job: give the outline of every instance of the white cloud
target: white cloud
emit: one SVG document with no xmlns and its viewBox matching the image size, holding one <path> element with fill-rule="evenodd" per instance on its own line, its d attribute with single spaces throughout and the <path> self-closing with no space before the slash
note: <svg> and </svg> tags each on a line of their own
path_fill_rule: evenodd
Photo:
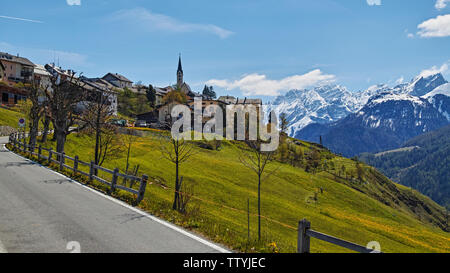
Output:
<svg viewBox="0 0 450 273">
<path fill-rule="evenodd" d="M 372 6 L 376 5 L 377 6 L 381 5 L 381 0 L 366 0 L 368 5 Z"/>
<path fill-rule="evenodd" d="M 16 20 L 29 22 L 38 23 L 44 23 L 41 21 L 35 20 L 22 18 L 14 17 L 0 15 L 0 18 L 8 19 L 12 20 Z"/>
<path fill-rule="evenodd" d="M 447 7 L 447 3 L 450 3 L 450 0 L 437 0 L 436 5 L 435 3 L 435 8 L 439 10 L 443 9 Z"/>
<path fill-rule="evenodd" d="M 425 78 L 436 74 L 438 73 L 445 74 L 449 69 L 449 65 L 450 61 L 449 61 L 440 66 L 441 67 L 434 66 L 429 69 L 424 69 L 426 70 L 421 71 L 420 76 Z"/>
<path fill-rule="evenodd" d="M 81 4 L 81 0 L 66 0 L 67 4 L 71 6 L 77 5 L 78 6 L 82 5 Z"/>
<path fill-rule="evenodd" d="M 210 33 L 218 36 L 223 39 L 228 37 L 233 34 L 233 32 L 222 28 L 212 24 L 200 24 L 183 22 L 166 15 L 154 13 L 144 8 L 135 8 L 137 9 L 123 10 L 112 15 L 112 20 L 119 20 L 143 27 L 148 31 L 152 31 L 159 30 L 175 32 L 197 32 L 197 31 Z"/>
<path fill-rule="evenodd" d="M 398 85 L 403 83 L 404 81 L 404 77 L 402 76 L 394 82 Z"/>
<path fill-rule="evenodd" d="M 208 81 L 206 84 L 220 87 L 229 90 L 238 89 L 242 91 L 244 95 L 249 96 L 253 95 L 268 96 L 276 96 L 280 95 L 280 91 L 285 91 L 293 89 L 302 89 L 320 84 L 330 83 L 334 81 L 336 77 L 334 75 L 324 74 L 321 70 L 317 69 L 302 75 L 296 75 L 284 78 L 280 80 L 273 80 L 267 79 L 266 75 L 256 74 L 258 73 L 243 76 L 241 79 L 232 81 L 228 80 L 221 80 L 213 79 Z"/>
<path fill-rule="evenodd" d="M 434 37 L 445 37 L 450 36 L 450 14 L 446 14 L 448 15 L 441 15 L 423 22 L 417 26 L 420 30 L 417 34 L 421 37 L 429 38 Z"/>
<path fill-rule="evenodd" d="M 409 38 L 413 38 L 416 36 L 414 34 L 410 33 L 408 33 L 407 36 Z"/>
</svg>

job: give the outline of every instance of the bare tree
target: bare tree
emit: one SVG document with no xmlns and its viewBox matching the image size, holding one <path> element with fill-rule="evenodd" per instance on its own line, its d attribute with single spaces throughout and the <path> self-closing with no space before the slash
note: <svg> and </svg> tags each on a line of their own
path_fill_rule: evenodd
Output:
<svg viewBox="0 0 450 273">
<path fill-rule="evenodd" d="M 116 127 L 112 125 L 105 125 L 102 129 L 99 138 L 99 142 L 98 161 L 97 165 L 102 166 L 106 159 L 117 158 L 119 157 L 123 150 L 123 144 L 120 137 Z"/>
<path fill-rule="evenodd" d="M 100 161 L 103 162 L 101 157 L 107 155 L 108 149 L 105 151 L 104 147 L 111 147 L 110 145 L 114 139 L 112 135 L 108 133 L 113 129 L 109 123 L 113 113 L 110 99 L 101 91 L 94 88 L 90 88 L 83 104 L 83 108 L 85 109 L 80 117 L 80 119 L 84 124 L 95 132 L 95 137 L 94 160 L 95 164 L 101 166 Z M 106 133 L 108 136 L 102 137 L 102 133 Z"/>
<path fill-rule="evenodd" d="M 39 100 L 45 95 L 44 91 L 41 86 L 36 82 L 32 82 L 34 83 L 24 85 L 28 92 L 28 98 L 31 102 L 31 106 L 28 113 L 29 122 L 30 126 L 29 135 L 29 144 L 31 149 L 35 147 L 39 129 L 39 122 L 45 110 L 44 102 Z"/>
<path fill-rule="evenodd" d="M 75 77 L 75 72 L 66 78 L 62 79 L 61 75 L 56 74 L 49 78 L 51 83 L 49 87 L 45 89 L 46 98 L 48 102 L 49 112 L 51 114 L 52 122 L 54 126 L 54 135 L 57 143 L 56 147 L 57 153 L 63 153 L 67 135 L 74 131 L 69 130 L 75 122 L 76 116 L 75 110 L 78 103 L 82 101 L 85 96 L 85 90 L 80 80 Z"/>
<path fill-rule="evenodd" d="M 179 182 L 179 169 L 180 165 L 187 161 L 191 156 L 195 154 L 194 146 L 183 138 L 179 139 L 170 138 L 166 137 L 162 137 L 160 146 L 160 150 L 163 156 L 164 157 L 175 165 L 175 177 L 175 191 L 174 196 L 173 209 L 180 211 L 182 207 L 180 196 L 180 192 L 181 186 Z"/>
<path fill-rule="evenodd" d="M 239 159 L 242 164 L 256 173 L 258 177 L 258 240 L 261 240 L 261 186 L 262 182 L 266 180 L 279 169 L 277 168 L 270 171 L 266 168 L 274 161 L 276 153 L 275 151 L 269 152 L 265 152 L 261 150 L 262 141 L 245 141 L 249 149 L 243 149 L 240 154 Z"/>
<path fill-rule="evenodd" d="M 129 129 L 128 128 L 126 134 L 123 135 L 123 141 L 126 145 L 127 153 L 126 168 L 125 173 L 128 174 L 129 166 L 129 162 L 131 150 L 134 143 L 137 137 L 135 134 L 133 130 Z M 125 185 L 127 180 L 124 177 L 123 184 Z"/>
</svg>

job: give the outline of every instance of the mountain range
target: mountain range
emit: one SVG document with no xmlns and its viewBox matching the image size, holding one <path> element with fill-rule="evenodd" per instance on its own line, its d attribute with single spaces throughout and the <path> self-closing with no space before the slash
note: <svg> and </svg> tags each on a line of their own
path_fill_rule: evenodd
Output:
<svg viewBox="0 0 450 273">
<path fill-rule="evenodd" d="M 277 98 L 269 105 L 269 109 L 279 113 L 286 113 L 289 124 L 288 134 L 296 138 L 314 142 L 318 142 L 321 137 L 324 145 L 333 151 L 350 157 L 365 152 L 377 152 L 397 148 L 409 139 L 421 134 L 441 128 L 450 122 L 450 85 L 439 72 L 438 74 L 417 76 L 410 82 L 391 87 L 384 84 L 373 86 L 364 91 L 350 92 L 344 87 L 337 85 L 326 85 L 307 90 L 293 90 Z"/>
</svg>

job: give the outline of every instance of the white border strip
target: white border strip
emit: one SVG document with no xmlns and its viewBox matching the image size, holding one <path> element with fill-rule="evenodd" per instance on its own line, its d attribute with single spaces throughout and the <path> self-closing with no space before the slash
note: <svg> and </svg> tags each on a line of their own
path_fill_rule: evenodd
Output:
<svg viewBox="0 0 450 273">
<path fill-rule="evenodd" d="M 51 169 L 47 168 L 47 167 L 35 162 L 38 165 L 45 168 L 51 172 L 55 174 L 65 178 L 86 189 L 115 203 L 131 210 L 162 225 L 167 227 L 186 236 L 203 244 L 209 247 L 222 253 L 233 253 L 228 250 L 210 242 L 191 233 L 181 228 L 147 213 L 141 210 L 131 206 L 121 201 L 110 196 L 108 196 L 102 193 L 68 177 Z M 12 153 L 26 160 L 31 161 L 31 160 L 20 155 Z M 10 150 L 6 148 L 5 144 L 3 144 L 3 148 L 11 152 Z M 0 241 L 0 252 L 1 254 L 2 246 Z"/>
</svg>

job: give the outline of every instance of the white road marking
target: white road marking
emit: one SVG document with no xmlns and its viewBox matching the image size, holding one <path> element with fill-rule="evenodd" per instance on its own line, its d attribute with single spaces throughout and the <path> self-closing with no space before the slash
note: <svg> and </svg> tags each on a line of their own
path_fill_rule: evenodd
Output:
<svg viewBox="0 0 450 273">
<path fill-rule="evenodd" d="M 162 225 L 167 227 L 184 235 L 205 245 L 222 253 L 230 253 L 232 252 L 212 243 L 189 232 L 181 228 L 170 223 L 160 219 L 145 212 L 137 208 L 131 206 L 121 201 L 110 196 L 104 194 L 83 184 L 53 170 L 38 163 L 36 163 L 40 166 L 45 168 L 51 172 L 55 174 L 65 178 L 86 189 L 115 203 L 131 210 Z M 25 160 L 32 161 L 22 156 L 14 153 L 14 154 L 24 159 Z M 9 151 L 4 144 L 3 143 L 3 148 Z M 0 243 L 0 254 L 2 248 L 1 241 Z"/>
<path fill-rule="evenodd" d="M 0 254 L 3 254 L 8 253 L 6 249 L 0 240 Z"/>
</svg>

